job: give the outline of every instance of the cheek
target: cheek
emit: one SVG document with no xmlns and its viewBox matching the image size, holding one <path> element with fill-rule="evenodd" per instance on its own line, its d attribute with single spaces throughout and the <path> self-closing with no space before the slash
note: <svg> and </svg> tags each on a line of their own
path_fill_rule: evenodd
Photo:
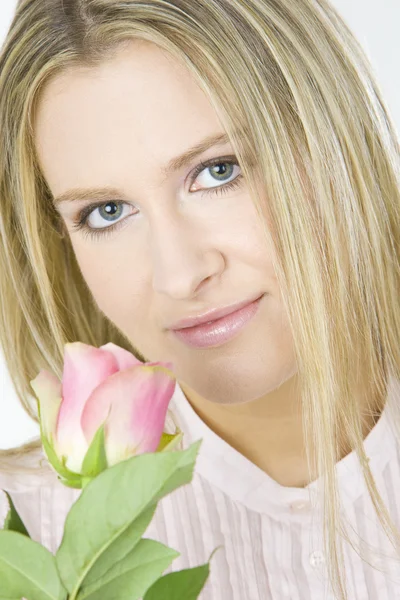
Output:
<svg viewBox="0 0 400 600">
<path fill-rule="evenodd" d="M 73 249 L 83 277 L 92 294 L 95 301 L 99 308 L 107 317 L 118 325 L 120 321 L 125 319 L 127 315 L 138 314 L 140 306 L 144 303 L 143 294 L 146 289 L 145 276 L 143 269 L 134 259 L 126 258 L 132 256 L 132 252 L 121 252 L 121 248 L 113 248 L 112 243 L 94 245 L 86 244 L 75 244 Z"/>
</svg>

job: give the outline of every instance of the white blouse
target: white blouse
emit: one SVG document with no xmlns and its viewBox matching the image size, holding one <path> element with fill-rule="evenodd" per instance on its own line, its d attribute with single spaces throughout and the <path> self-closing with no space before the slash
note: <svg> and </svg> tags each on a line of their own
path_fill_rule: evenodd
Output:
<svg viewBox="0 0 400 600">
<path fill-rule="evenodd" d="M 304 488 L 285 487 L 281 485 L 211 430 L 194 411 L 177 382 L 170 406 L 184 435 L 184 448 L 199 439 L 203 439 L 197 459 L 192 482 L 174 491 L 159 502 L 153 520 L 143 536 L 162 542 L 181 553 L 164 573 L 205 564 L 215 548 L 222 545 L 211 559 L 209 577 L 199 597 L 203 600 L 336 600 L 328 583 L 325 557 L 322 548 L 321 504 L 318 494 L 320 478 Z M 362 549 L 365 553 L 370 548 L 369 560 L 375 567 L 361 560 L 350 544 L 344 541 L 345 577 L 349 600 L 400 600 L 400 559 L 377 521 L 356 454 L 352 452 L 336 464 L 342 511 L 348 522 L 347 531 L 354 543 L 359 546 L 359 534 L 363 537 Z M 22 475 L 0 472 L 0 489 L 8 491 L 32 538 L 55 553 L 60 544 L 66 515 L 82 491 L 64 487 L 53 472 L 43 474 Z M 378 489 L 396 525 L 400 530 L 400 448 L 393 429 L 389 409 L 391 402 L 400 407 L 400 381 L 390 378 L 386 406 L 379 420 L 363 442 Z M 0 527 L 9 508 L 6 495 L 0 491 Z M 23 460 L 35 465 L 44 454 L 38 453 Z M 385 552 L 384 558 L 374 553 L 374 549 Z"/>
</svg>

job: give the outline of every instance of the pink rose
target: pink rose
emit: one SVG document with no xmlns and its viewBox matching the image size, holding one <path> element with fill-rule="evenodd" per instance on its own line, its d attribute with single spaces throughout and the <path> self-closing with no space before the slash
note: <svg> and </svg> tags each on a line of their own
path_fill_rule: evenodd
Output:
<svg viewBox="0 0 400 600">
<path fill-rule="evenodd" d="M 157 450 L 162 436 L 168 406 L 175 389 L 176 381 L 172 370 L 172 363 L 142 363 L 131 353 L 111 342 L 98 348 L 79 342 L 65 344 L 65 352 L 62 382 L 49 372 L 42 370 L 30 383 L 39 400 L 39 409 L 42 439 L 47 440 L 58 459 L 68 470 L 80 474 L 86 454 L 96 433 L 104 422 L 104 447 L 109 467 L 131 456 Z M 66 477 L 64 468 L 62 474 Z"/>
</svg>

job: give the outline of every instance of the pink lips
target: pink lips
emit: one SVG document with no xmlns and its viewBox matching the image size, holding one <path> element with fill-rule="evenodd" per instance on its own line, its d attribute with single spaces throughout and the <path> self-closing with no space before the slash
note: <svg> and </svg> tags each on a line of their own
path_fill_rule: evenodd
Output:
<svg viewBox="0 0 400 600">
<path fill-rule="evenodd" d="M 252 300 L 248 299 L 239 303 L 232 304 L 223 308 L 215 309 L 210 310 L 197 317 L 191 317 L 182 319 L 173 325 L 169 325 L 168 329 L 176 330 L 189 327 L 193 327 L 214 321 L 230 314 L 246 306 L 252 302 L 260 298 L 260 296 L 254 297 L 254 295 Z"/>
<path fill-rule="evenodd" d="M 219 345 L 234 337 L 257 313 L 260 303 L 265 294 L 256 300 L 225 316 L 204 324 L 171 331 L 175 336 L 187 345 L 194 347 L 209 347 Z"/>
</svg>

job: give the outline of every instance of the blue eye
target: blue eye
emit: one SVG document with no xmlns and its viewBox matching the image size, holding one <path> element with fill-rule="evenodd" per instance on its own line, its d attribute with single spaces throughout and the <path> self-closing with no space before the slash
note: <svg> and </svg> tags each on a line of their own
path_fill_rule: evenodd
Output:
<svg viewBox="0 0 400 600">
<path fill-rule="evenodd" d="M 96 203 L 89 204 L 80 211 L 74 220 L 73 229 L 82 231 L 84 236 L 100 237 L 114 232 L 128 220 L 125 218 L 121 219 L 121 216 L 127 216 L 137 214 L 129 212 L 130 206 L 125 201 L 111 200 L 106 202 Z M 198 165 L 191 177 L 191 185 L 195 182 L 198 175 L 205 171 L 212 172 L 212 181 L 218 183 L 223 182 L 231 177 L 235 166 L 240 168 L 235 156 L 224 157 L 203 162 Z M 204 195 L 215 194 L 222 194 L 232 190 L 240 185 L 243 176 L 239 174 L 233 180 L 221 185 L 217 185 L 191 192 Z M 103 223 L 108 222 L 112 225 L 108 225 L 96 227 L 88 223 L 90 217 L 96 216 L 96 211 Z M 124 215 L 124 208 L 128 209 L 127 215 Z M 215 169 L 222 172 L 215 172 Z"/>
</svg>

